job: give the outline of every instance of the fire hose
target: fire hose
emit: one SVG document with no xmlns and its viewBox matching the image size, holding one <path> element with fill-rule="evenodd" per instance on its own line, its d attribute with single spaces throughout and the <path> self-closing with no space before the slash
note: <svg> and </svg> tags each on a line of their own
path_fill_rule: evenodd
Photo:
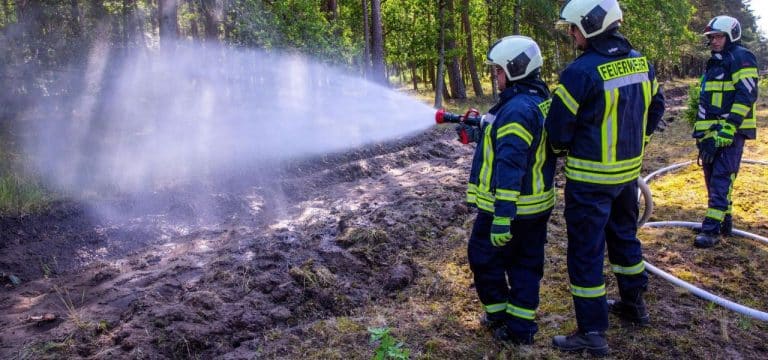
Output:
<svg viewBox="0 0 768 360">
<path fill-rule="evenodd" d="M 768 313 L 745 306 L 711 293 L 672 275 L 654 266 L 646 260 L 644 261 L 646 268 L 650 272 L 668 281 L 677 286 L 684 288 L 700 298 L 707 300 L 741 314 L 763 321 L 768 321 Z M 641 186 L 641 192 L 646 198 L 646 204 L 651 196 L 647 183 L 656 176 L 690 165 L 693 161 L 689 161 L 671 165 L 655 171 L 641 179 L 645 185 L 645 191 Z M 685 227 L 695 229 L 699 229 L 702 225 L 699 223 L 676 221 L 663 221 L 646 223 L 644 220 L 640 225 L 654 228 L 661 227 Z M 733 229 L 733 234 L 759 241 L 768 244 L 768 238 L 741 230 Z M 742 162 L 763 165 L 768 165 L 768 162 L 762 161 L 746 159 Z M 647 217 L 645 212 L 642 217 Z"/>
</svg>

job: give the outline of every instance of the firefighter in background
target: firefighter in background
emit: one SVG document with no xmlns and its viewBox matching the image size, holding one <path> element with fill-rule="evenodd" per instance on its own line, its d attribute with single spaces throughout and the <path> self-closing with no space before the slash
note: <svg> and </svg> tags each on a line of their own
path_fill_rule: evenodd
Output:
<svg viewBox="0 0 768 360">
<path fill-rule="evenodd" d="M 758 94 L 758 73 L 755 56 L 741 44 L 741 26 L 737 20 L 728 16 L 717 16 L 710 21 L 703 34 L 708 38 L 712 56 L 707 63 L 706 72 L 702 79 L 697 119 L 694 125 L 693 137 L 696 138 L 708 193 L 708 208 L 699 234 L 694 241 L 694 246 L 701 248 L 710 248 L 719 242 L 721 234 L 730 235 L 732 228 L 732 196 L 733 184 L 739 169 L 745 140 L 756 138 L 756 127 L 755 104 Z"/>
<path fill-rule="evenodd" d="M 468 258 L 476 289 L 485 311 L 482 324 L 492 330 L 496 339 L 515 344 L 531 344 L 538 329 L 535 319 L 535 312 L 539 302 L 539 286 L 543 273 L 547 223 L 556 199 L 553 187 L 554 157 L 548 151 L 544 129 L 544 119 L 550 102 L 548 88 L 540 78 L 540 68 L 543 62 L 539 47 L 532 39 L 522 36 L 507 36 L 492 45 L 486 57 L 499 83 L 500 99 L 485 115 L 472 164 L 466 201 L 479 209 L 468 244 Z"/>
<path fill-rule="evenodd" d="M 623 15 L 617 0 L 571 0 L 562 7 L 559 23 L 568 26 L 569 34 L 582 54 L 566 67 L 560 77 L 546 122 L 546 130 L 551 144 L 557 155 L 566 155 L 565 215 L 568 238 L 567 263 L 578 328 L 572 335 L 553 337 L 553 347 L 565 351 L 581 351 L 585 349 L 594 355 L 606 355 L 610 349 L 605 337 L 609 310 L 623 319 L 642 325 L 649 324 L 649 319 L 642 295 L 647 287 L 648 277 L 645 270 L 640 241 L 636 238 L 638 217 L 637 180 L 640 174 L 645 145 L 664 114 L 664 97 L 655 78 L 655 72 L 649 61 L 633 48 L 630 43 L 618 30 Z M 606 245 L 612 269 L 616 276 L 621 300 L 607 301 L 603 268 Z"/>
</svg>

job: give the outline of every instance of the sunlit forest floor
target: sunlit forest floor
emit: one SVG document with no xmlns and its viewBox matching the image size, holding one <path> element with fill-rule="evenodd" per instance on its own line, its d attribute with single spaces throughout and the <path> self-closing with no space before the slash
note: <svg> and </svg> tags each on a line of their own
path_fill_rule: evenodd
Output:
<svg viewBox="0 0 768 360">
<path fill-rule="evenodd" d="M 0 218 L 8 242 L 0 245 L 3 287 L 0 291 L 0 358 L 80 358 L 369 359 L 378 350 L 407 351 L 413 359 L 501 359 L 582 358 L 580 354 L 564 354 L 550 348 L 551 336 L 574 331 L 575 323 L 567 274 L 565 225 L 560 201 L 550 221 L 545 273 L 537 315 L 540 331 L 533 346 L 511 346 L 497 343 L 478 323 L 481 311 L 466 258 L 466 243 L 475 213 L 462 204 L 472 148 L 458 143 L 451 127 L 436 127 L 416 137 L 296 163 L 274 170 L 270 181 L 248 183 L 248 172 L 216 184 L 167 190 L 140 204 L 140 199 L 104 199 L 133 211 L 133 218 L 107 221 L 90 212 L 88 205 L 66 200 L 53 206 L 49 213 Z M 639 329 L 612 318 L 608 335 L 612 359 L 764 359 L 768 325 L 713 305 L 652 275 L 646 298 L 653 326 Z M 768 261 L 768 247 L 748 239 L 729 237 L 710 250 L 693 249 L 691 229 L 641 229 L 646 259 L 658 267 L 717 294 L 762 311 L 768 311 L 768 283 L 762 273 Z M 644 174 L 674 163 L 694 160 L 694 164 L 651 181 L 655 208 L 650 221 L 701 221 L 706 207 L 706 194 L 689 126 L 679 113 L 685 106 L 688 82 L 666 83 L 670 124 L 665 132 L 655 135 L 647 150 Z M 735 185 L 735 227 L 766 236 L 767 168 L 745 163 Z M 761 131 L 767 127 L 768 101 L 760 100 L 758 141 L 749 141 L 744 159 L 768 160 L 768 142 Z M 389 328 L 394 346 L 370 341 L 371 329 Z M 459 112 L 469 106 L 484 110 L 489 99 L 471 103 L 445 102 L 448 110 Z M 191 191 L 208 199 L 206 210 L 185 197 Z M 615 280 L 606 267 L 609 296 L 616 296 Z M 561 175 L 557 180 L 561 193 L 564 181 Z"/>
</svg>

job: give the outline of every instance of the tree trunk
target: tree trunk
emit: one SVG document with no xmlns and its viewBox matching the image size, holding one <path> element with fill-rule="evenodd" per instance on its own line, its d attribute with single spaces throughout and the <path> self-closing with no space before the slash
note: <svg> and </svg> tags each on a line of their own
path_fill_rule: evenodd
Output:
<svg viewBox="0 0 768 360">
<path fill-rule="evenodd" d="M 457 99 L 466 99 L 466 92 L 461 72 L 459 57 L 456 55 L 452 55 L 450 61 L 450 65 L 448 69 L 452 98 Z M 445 20 L 447 31 L 445 42 L 446 51 L 452 54 L 456 54 L 456 33 L 453 18 L 454 11 L 453 0 L 445 0 L 448 15 L 446 21 Z"/>
<path fill-rule="evenodd" d="M 388 86 L 384 57 L 384 51 L 383 28 L 382 24 L 380 0 L 371 0 L 371 43 L 372 69 L 373 80 L 382 85 Z"/>
<path fill-rule="evenodd" d="M 163 47 L 166 42 L 170 44 L 178 37 L 178 25 L 177 21 L 178 9 L 178 0 L 158 0 L 158 18 L 160 42 L 160 46 Z"/>
<path fill-rule="evenodd" d="M 409 62 L 409 66 L 411 74 L 412 80 L 413 89 L 414 91 L 418 91 L 418 79 L 417 68 L 415 62 Z"/>
<path fill-rule="evenodd" d="M 201 12 L 204 18 L 205 36 L 205 40 L 209 42 L 219 42 L 219 33 L 220 17 L 219 15 L 221 11 L 220 4 L 215 0 L 200 0 Z"/>
<path fill-rule="evenodd" d="M 513 28 L 512 30 L 514 35 L 519 35 L 520 33 L 519 29 L 520 25 L 521 7 L 521 0 L 517 0 L 515 1 L 514 10 Z"/>
<path fill-rule="evenodd" d="M 362 64 L 362 69 L 364 78 L 367 78 L 370 72 L 370 34 L 369 15 L 368 8 L 367 4 L 368 0 L 362 0 L 363 23 L 364 43 L 363 55 Z"/>
<path fill-rule="evenodd" d="M 470 19 L 469 18 L 469 0 L 463 0 L 462 13 L 462 21 L 464 28 L 466 39 L 466 43 L 467 53 L 466 57 L 473 88 L 476 97 L 483 96 L 482 86 L 479 77 L 473 51 L 473 42 Z"/>
<path fill-rule="evenodd" d="M 438 48 L 439 46 L 438 55 L 438 62 L 436 78 L 434 82 L 435 86 L 435 97 L 434 108 L 442 108 L 443 97 L 444 77 L 443 73 L 444 71 L 445 47 L 445 31 L 444 16 L 445 0 L 438 0 L 438 19 L 439 33 Z"/>
<path fill-rule="evenodd" d="M 323 11 L 329 23 L 332 23 L 337 20 L 339 16 L 338 9 L 338 5 L 337 0 L 324 0 L 323 5 Z"/>
<path fill-rule="evenodd" d="M 490 0 L 487 2 L 488 6 L 488 24 L 487 33 L 488 49 L 493 43 L 493 30 L 495 15 L 494 17 L 496 7 L 494 1 Z M 492 71 L 490 73 L 490 77 L 492 88 L 492 93 L 494 100 L 498 100 L 498 85 L 496 75 L 495 77 Z"/>
<path fill-rule="evenodd" d="M 73 35 L 77 38 L 79 38 L 81 34 L 81 22 L 79 5 L 77 0 L 71 0 L 70 3 L 71 12 L 72 20 L 72 29 Z M 7 0 L 6 3 L 7 6 Z"/>
</svg>

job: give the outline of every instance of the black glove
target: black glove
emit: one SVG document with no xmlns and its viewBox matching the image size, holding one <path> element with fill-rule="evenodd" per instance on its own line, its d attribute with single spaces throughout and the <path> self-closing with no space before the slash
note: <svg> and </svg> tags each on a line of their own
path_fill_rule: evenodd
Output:
<svg viewBox="0 0 768 360">
<path fill-rule="evenodd" d="M 714 137 L 709 137 L 697 142 L 697 146 L 699 150 L 699 157 L 703 164 L 709 164 L 713 163 L 716 157 L 718 148 L 717 150 Z"/>
<path fill-rule="evenodd" d="M 480 142 L 480 132 L 481 134 L 480 128 L 475 126 L 471 126 L 466 124 L 458 124 L 455 129 L 458 136 L 458 140 L 464 144 L 476 142 Z"/>
</svg>

